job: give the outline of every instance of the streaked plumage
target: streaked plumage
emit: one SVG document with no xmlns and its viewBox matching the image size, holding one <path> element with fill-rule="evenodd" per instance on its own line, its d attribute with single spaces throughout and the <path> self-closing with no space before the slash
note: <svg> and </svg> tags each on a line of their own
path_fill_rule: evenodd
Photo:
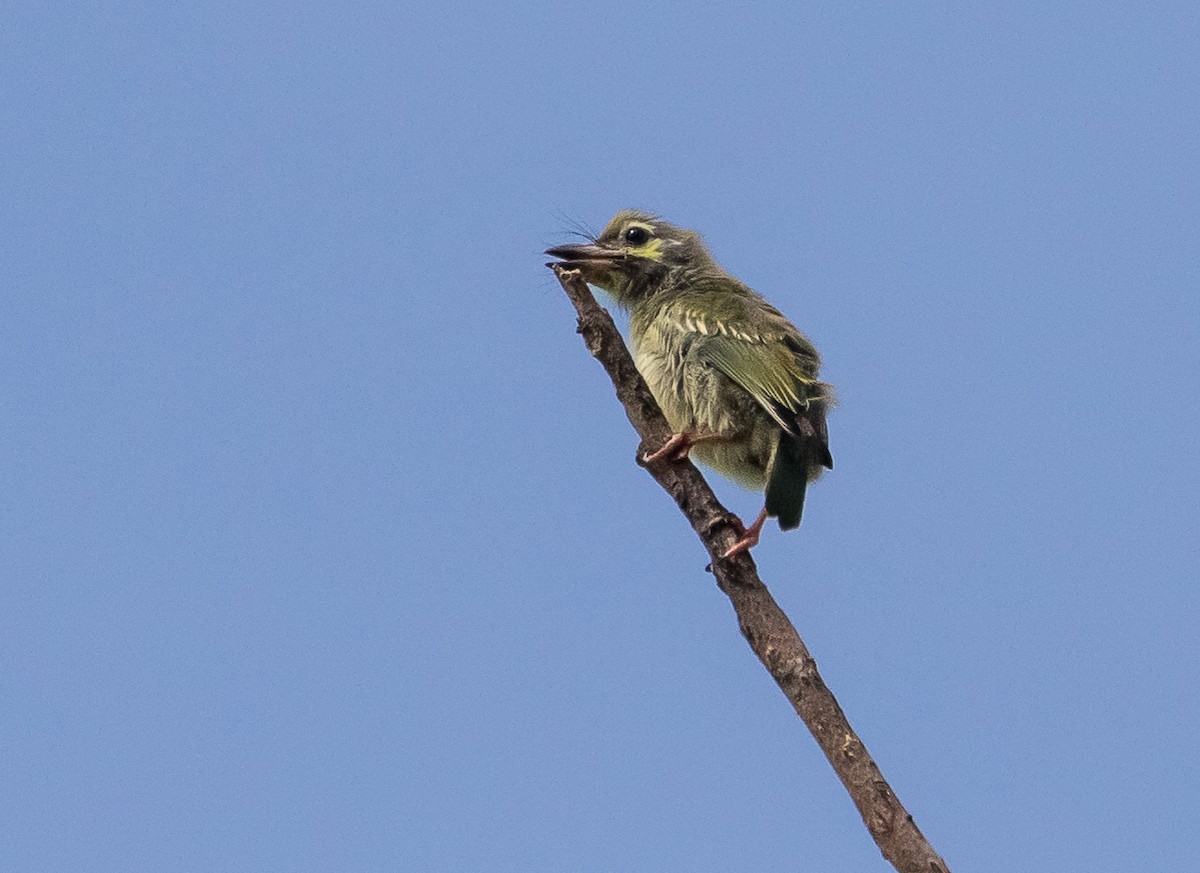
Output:
<svg viewBox="0 0 1200 873">
<path fill-rule="evenodd" d="M 778 517 L 781 529 L 795 528 L 801 520 L 807 483 L 831 465 L 825 415 L 833 400 L 830 386 L 818 380 L 820 357 L 810 341 L 762 297 L 717 265 L 697 233 L 674 226 L 648 213 L 629 210 L 619 212 L 592 244 L 556 247 L 546 252 L 580 269 L 588 282 L 601 288 L 629 311 L 634 359 L 675 432 L 683 455 L 690 449 L 698 460 L 750 489 L 765 489 L 766 509 L 732 553 L 754 545 L 765 516 Z"/>
</svg>

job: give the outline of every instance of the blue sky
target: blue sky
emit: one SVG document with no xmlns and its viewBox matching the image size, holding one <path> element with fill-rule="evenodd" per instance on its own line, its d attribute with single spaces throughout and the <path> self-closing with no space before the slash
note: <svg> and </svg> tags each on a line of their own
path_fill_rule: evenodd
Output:
<svg viewBox="0 0 1200 873">
<path fill-rule="evenodd" d="M 600 227 L 617 208 L 642 207 L 704 232 L 721 263 L 776 302 L 818 344 L 842 401 L 829 423 L 836 469 L 812 490 L 800 531 L 768 530 L 755 556 L 851 719 L 923 829 L 956 871 L 1187 869 L 1197 855 L 1198 618 L 1200 182 L 1200 16 L 1194 4 L 577 4 L 15 4 L 0 31 L 0 404 L 0 814 L 0 868 L 25 871 L 673 871 L 887 869 L 816 746 L 748 650 L 684 520 L 633 460 L 634 438 L 540 253 L 579 220 Z M 752 517 L 759 498 L 715 480 L 732 510 Z"/>
</svg>

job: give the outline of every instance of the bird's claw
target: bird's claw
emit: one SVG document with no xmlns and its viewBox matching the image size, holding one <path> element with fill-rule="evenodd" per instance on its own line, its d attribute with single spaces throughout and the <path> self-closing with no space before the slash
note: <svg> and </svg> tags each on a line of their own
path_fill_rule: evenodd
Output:
<svg viewBox="0 0 1200 873">
<path fill-rule="evenodd" d="M 643 462 L 648 464 L 664 459 L 679 461 L 687 458 L 694 441 L 687 433 L 677 433 L 672 435 L 660 449 L 643 457 Z"/>
<path fill-rule="evenodd" d="M 723 553 L 722 557 L 726 559 L 732 558 L 749 550 L 758 544 L 760 536 L 758 532 L 745 534 L 728 549 Z"/>
<path fill-rule="evenodd" d="M 723 553 L 722 557 L 728 559 L 748 551 L 758 544 L 763 526 L 767 517 L 767 512 L 765 507 L 760 513 L 753 524 L 748 529 L 739 518 L 733 516 L 733 522 L 740 538 L 732 546 Z"/>
</svg>

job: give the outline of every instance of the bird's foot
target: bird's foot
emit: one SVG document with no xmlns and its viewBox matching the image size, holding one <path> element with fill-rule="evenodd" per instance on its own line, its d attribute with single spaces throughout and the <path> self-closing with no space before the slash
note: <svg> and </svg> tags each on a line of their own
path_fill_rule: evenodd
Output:
<svg viewBox="0 0 1200 873">
<path fill-rule="evenodd" d="M 677 461 L 686 459 L 696 440 L 692 435 L 685 433 L 674 433 L 660 449 L 643 457 L 643 463 L 651 463 L 664 459 Z"/>
<path fill-rule="evenodd" d="M 750 527 L 746 528 L 740 520 L 735 518 L 739 532 L 740 538 L 721 556 L 727 559 L 748 551 L 758 544 L 763 526 L 767 517 L 767 511 L 765 506 Z"/>
<path fill-rule="evenodd" d="M 704 442 L 716 442 L 728 440 L 728 436 L 717 433 L 697 432 L 699 433 L 683 432 L 673 434 L 660 449 L 642 458 L 643 463 L 650 463 L 663 459 L 678 461 L 688 458 L 691 450 L 695 445 Z"/>
</svg>

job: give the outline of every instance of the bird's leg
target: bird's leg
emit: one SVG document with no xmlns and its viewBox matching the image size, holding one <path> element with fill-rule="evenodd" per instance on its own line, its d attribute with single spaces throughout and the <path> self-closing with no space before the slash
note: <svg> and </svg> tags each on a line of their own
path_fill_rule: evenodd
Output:
<svg viewBox="0 0 1200 873">
<path fill-rule="evenodd" d="M 692 447 L 699 442 L 719 440 L 727 438 L 719 434 L 709 434 L 680 432 L 672 435 L 660 449 L 643 457 L 643 463 L 651 463 L 665 458 L 670 460 L 679 461 L 687 458 Z"/>
<path fill-rule="evenodd" d="M 765 505 L 750 528 L 746 528 L 739 522 L 739 527 L 742 527 L 741 537 L 723 554 L 723 558 L 730 558 L 747 551 L 756 545 L 759 541 L 761 531 L 767 517 L 767 510 Z"/>
</svg>

